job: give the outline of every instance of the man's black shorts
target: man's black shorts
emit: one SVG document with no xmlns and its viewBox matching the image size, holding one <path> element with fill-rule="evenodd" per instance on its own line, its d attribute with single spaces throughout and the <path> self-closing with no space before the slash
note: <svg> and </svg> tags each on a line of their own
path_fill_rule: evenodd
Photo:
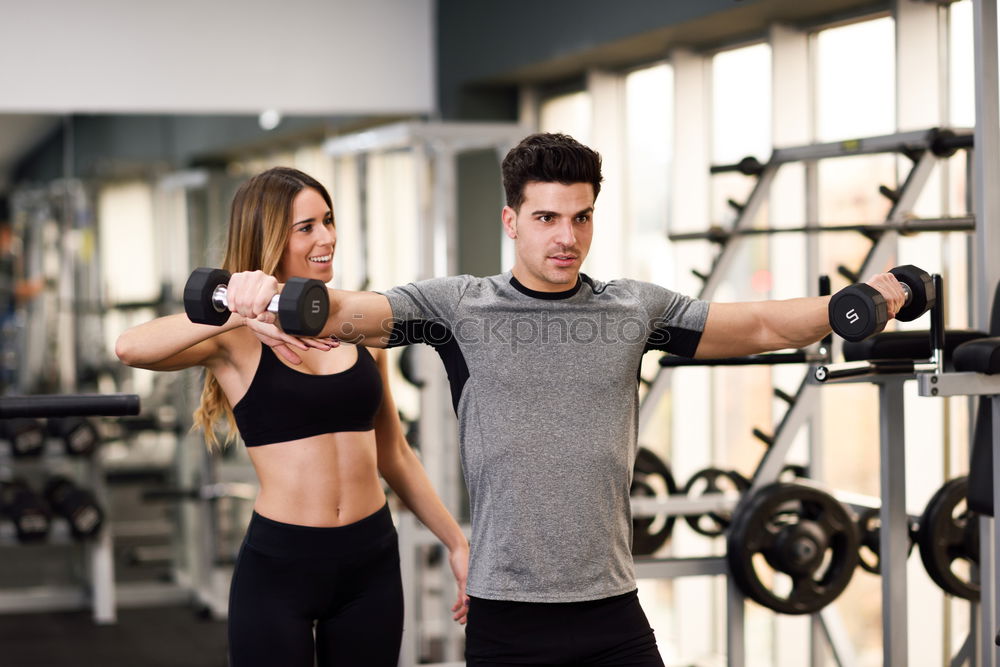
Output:
<svg viewBox="0 0 1000 667">
<path fill-rule="evenodd" d="M 622 595 L 591 601 L 567 603 L 541 603 L 491 600 L 479 598 L 470 598 L 466 636 L 466 658 L 468 667 L 499 667 L 511 665 L 563 665 L 663 667 L 653 632 L 640 605 L 636 590 Z"/>
</svg>

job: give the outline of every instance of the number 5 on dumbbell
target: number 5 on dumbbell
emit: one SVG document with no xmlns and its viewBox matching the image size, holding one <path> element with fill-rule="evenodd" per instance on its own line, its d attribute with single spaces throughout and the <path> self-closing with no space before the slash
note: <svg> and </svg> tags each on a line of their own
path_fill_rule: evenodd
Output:
<svg viewBox="0 0 1000 667">
<path fill-rule="evenodd" d="M 282 329 L 287 333 L 295 335 L 312 336 L 318 335 L 326 324 L 329 311 L 329 296 L 326 286 L 319 280 L 294 277 L 288 280 L 280 294 L 274 297 L 268 307 L 268 311 L 276 314 Z M 203 267 L 195 270 L 188 279 L 184 291 L 185 310 L 191 322 L 220 326 L 228 320 L 230 315 L 227 299 L 227 285 L 231 275 L 228 271 Z"/>
<path fill-rule="evenodd" d="M 831 328 L 841 337 L 852 342 L 861 341 L 883 330 L 889 320 L 887 304 L 881 293 L 870 285 L 859 283 L 847 287 L 832 296 L 828 310 Z M 936 304 L 936 294 L 934 284 L 929 274 L 913 265 L 905 265 L 889 270 L 902 285 L 905 296 L 904 306 L 896 315 L 897 320 L 904 321 L 914 320 Z"/>
</svg>

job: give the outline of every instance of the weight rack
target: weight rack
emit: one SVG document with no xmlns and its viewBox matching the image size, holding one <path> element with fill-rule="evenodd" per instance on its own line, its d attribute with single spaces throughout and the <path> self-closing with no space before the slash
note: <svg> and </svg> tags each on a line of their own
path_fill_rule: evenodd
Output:
<svg viewBox="0 0 1000 667">
<path fill-rule="evenodd" d="M 959 149 L 972 149 L 973 135 L 969 129 L 932 129 L 774 150 L 769 161 L 753 171 L 757 180 L 745 204 L 738 207 L 738 214 L 731 228 L 719 235 L 719 251 L 698 295 L 702 299 L 711 300 L 733 263 L 743 240 L 767 199 L 778 170 L 786 164 L 871 154 L 899 154 L 910 158 L 913 164 L 902 184 L 892 195 L 893 203 L 884 221 L 884 232 L 870 236 L 874 242 L 857 274 L 868 275 L 884 268 L 895 251 L 896 242 L 939 158 L 949 156 Z M 883 665 L 907 665 L 906 586 L 905 562 L 908 552 L 899 553 L 899 525 L 906 526 L 904 461 L 902 457 L 902 429 L 887 427 L 884 419 L 880 435 L 881 495 L 884 501 L 876 504 L 882 525 L 896 528 L 882 531 L 879 539 L 883 566 L 882 599 L 893 603 L 883 605 Z M 745 598 L 729 575 L 724 557 L 686 559 L 656 558 L 636 562 L 636 572 L 639 577 L 670 577 L 727 574 L 727 665 L 741 667 L 745 664 Z M 818 412 L 820 388 L 807 372 L 753 477 L 748 497 L 776 479 L 798 432 Z M 851 665 L 856 662 L 839 615 L 829 605 L 814 616 L 814 636 L 823 636 L 839 665 Z M 640 439 L 659 402 L 670 392 L 672 373 L 669 363 L 661 365 L 640 405 L 639 422 Z M 641 499 L 632 502 L 634 516 L 691 512 L 681 501 Z M 903 414 L 902 379 L 895 379 L 880 390 L 881 415 Z M 814 666 L 821 659 L 814 647 L 812 657 Z M 972 220 L 964 217 L 957 224 L 964 227 Z M 727 165 L 722 170 L 737 170 L 735 165 Z M 897 539 L 895 550 L 890 542 Z"/>
<path fill-rule="evenodd" d="M 89 591 L 78 588 L 60 588 L 45 586 L 16 591 L 0 591 L 0 611 L 19 612 L 27 610 L 38 611 L 91 606 L 94 620 L 97 624 L 111 624 L 117 621 L 113 549 L 113 539 L 107 522 L 94 538 L 87 541 L 85 556 L 90 586 Z M 118 393 L 117 395 L 56 395 L 14 396 L 0 398 L 0 419 L 25 417 L 36 418 L 50 417 L 135 415 L 139 413 L 139 396 Z M 103 506 L 107 507 L 107 491 L 99 451 L 90 456 L 86 473 L 88 485 Z M 58 543 L 69 543 L 58 529 L 53 535 Z"/>
</svg>

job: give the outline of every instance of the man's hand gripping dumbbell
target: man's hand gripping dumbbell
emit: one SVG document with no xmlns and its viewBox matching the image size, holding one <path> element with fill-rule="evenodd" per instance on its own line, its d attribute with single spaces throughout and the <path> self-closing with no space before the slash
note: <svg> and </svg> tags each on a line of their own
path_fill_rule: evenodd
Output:
<svg viewBox="0 0 1000 667">
<path fill-rule="evenodd" d="M 845 288 L 833 295 L 829 304 L 829 320 L 834 333 L 851 342 L 861 341 L 883 330 L 887 323 L 893 316 L 900 321 L 912 321 L 932 308 L 937 300 L 934 285 L 930 274 L 912 265 L 904 265 L 890 270 L 889 274 L 896 278 L 897 284 L 892 286 L 892 278 L 883 273 L 871 280 L 874 284 L 858 283 Z M 886 292 L 896 295 L 894 299 L 882 295 Z"/>
</svg>

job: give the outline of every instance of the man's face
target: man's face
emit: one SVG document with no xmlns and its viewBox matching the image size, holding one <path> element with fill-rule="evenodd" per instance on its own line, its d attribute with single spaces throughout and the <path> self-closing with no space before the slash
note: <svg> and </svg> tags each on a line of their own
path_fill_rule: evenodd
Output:
<svg viewBox="0 0 1000 667">
<path fill-rule="evenodd" d="M 524 189 L 524 199 L 518 211 L 504 206 L 502 217 L 505 233 L 515 241 L 516 258 L 513 274 L 524 286 L 537 291 L 550 292 L 566 291 L 576 284 L 582 263 L 588 254 L 592 238 L 594 197 L 593 186 L 588 183 L 565 184 L 548 182 L 529 182 Z"/>
</svg>

